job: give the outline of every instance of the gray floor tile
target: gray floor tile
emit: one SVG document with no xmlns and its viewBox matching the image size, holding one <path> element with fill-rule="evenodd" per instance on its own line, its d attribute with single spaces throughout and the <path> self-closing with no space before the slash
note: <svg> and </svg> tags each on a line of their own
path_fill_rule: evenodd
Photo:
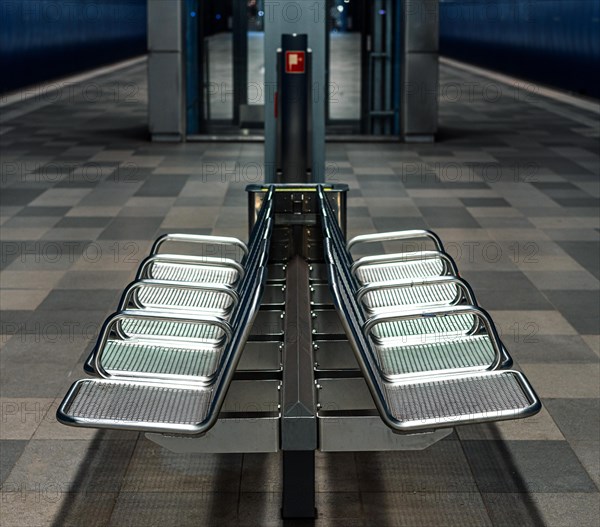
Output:
<svg viewBox="0 0 600 527">
<path fill-rule="evenodd" d="M 597 493 L 597 488 L 579 462 L 566 441 L 462 441 L 463 447 L 478 488 L 483 493 L 534 493 L 538 492 L 571 493 Z"/>
<path fill-rule="evenodd" d="M 600 414 L 600 399 L 578 398 L 576 399 L 545 399 L 544 404 L 568 441 L 600 441 L 600 422 L 598 418 Z"/>
</svg>

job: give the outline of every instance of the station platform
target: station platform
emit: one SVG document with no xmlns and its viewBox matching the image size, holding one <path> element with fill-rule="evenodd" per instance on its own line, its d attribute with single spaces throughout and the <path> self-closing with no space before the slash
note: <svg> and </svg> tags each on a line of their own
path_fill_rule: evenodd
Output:
<svg viewBox="0 0 600 527">
<path fill-rule="evenodd" d="M 574 526 L 595 525 L 600 504 L 600 452 L 599 234 L 600 160 L 598 152 L 600 111 L 588 102 L 548 97 L 534 86 L 501 82 L 446 62 L 441 66 L 440 131 L 436 144 L 332 143 L 327 145 L 328 181 L 350 185 L 348 218 L 349 236 L 377 231 L 428 228 L 437 231 L 465 277 L 477 290 L 480 304 L 493 315 L 508 349 L 541 397 L 545 409 L 528 420 L 462 427 L 425 451 L 317 454 L 317 525 Z M 56 408 L 70 384 L 78 378 L 103 319 L 115 310 L 121 292 L 158 236 L 172 231 L 247 237 L 246 185 L 263 181 L 261 143 L 150 144 L 147 131 L 146 64 L 138 63 L 70 86 L 57 84 L 58 91 L 40 90 L 0 108 L 2 274 L 0 376 L 1 524 L 8 526 L 87 526 L 308 525 L 280 519 L 280 457 L 276 454 L 174 455 L 136 433 L 66 428 L 55 421 Z"/>
</svg>

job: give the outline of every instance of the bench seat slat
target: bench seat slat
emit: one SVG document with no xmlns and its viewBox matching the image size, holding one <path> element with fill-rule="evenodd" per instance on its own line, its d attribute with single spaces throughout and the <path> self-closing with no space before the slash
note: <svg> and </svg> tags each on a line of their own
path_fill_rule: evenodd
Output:
<svg viewBox="0 0 600 527">
<path fill-rule="evenodd" d="M 371 314 L 383 312 L 392 308 L 397 309 L 403 307 L 409 307 L 413 308 L 417 307 L 426 306 L 432 307 L 453 304 L 458 297 L 460 293 L 456 284 L 441 284 L 422 286 L 418 285 L 393 289 L 385 289 L 373 291 L 366 294 L 363 299 L 365 306 Z"/>
<path fill-rule="evenodd" d="M 237 282 L 238 274 L 236 270 L 224 267 L 186 264 L 167 262 L 154 262 L 148 269 L 149 274 L 148 278 L 161 280 L 182 282 L 199 283 L 218 283 L 232 286 Z"/>
<path fill-rule="evenodd" d="M 218 315 L 226 314 L 232 304 L 232 300 L 230 296 L 218 291 L 171 288 L 146 286 L 137 290 L 137 300 L 142 307 L 151 309 L 156 308 L 164 308 L 190 310 L 196 310 L 206 312 L 213 312 Z"/>
<path fill-rule="evenodd" d="M 365 265 L 357 269 L 356 276 L 360 283 L 364 285 L 372 283 L 393 281 L 430 276 L 436 276 L 445 274 L 444 263 L 440 260 L 424 260 L 422 261 L 396 263 L 374 264 Z"/>
<path fill-rule="evenodd" d="M 424 343 L 400 346 L 375 346 L 379 366 L 384 376 L 390 379 L 398 376 L 445 371 L 470 368 L 484 370 L 488 368 L 494 359 L 494 350 L 488 335 L 483 335 L 455 339 L 442 342 Z"/>
<path fill-rule="evenodd" d="M 170 345 L 152 342 L 126 341 L 110 339 L 106 344 L 101 359 L 101 365 L 108 374 L 113 375 L 125 376 L 129 373 L 133 373 L 137 376 L 145 376 L 150 377 L 158 375 L 171 377 L 175 380 L 209 380 L 215 373 L 222 351 L 222 347 L 214 347 L 206 344 L 199 346 Z"/>
</svg>

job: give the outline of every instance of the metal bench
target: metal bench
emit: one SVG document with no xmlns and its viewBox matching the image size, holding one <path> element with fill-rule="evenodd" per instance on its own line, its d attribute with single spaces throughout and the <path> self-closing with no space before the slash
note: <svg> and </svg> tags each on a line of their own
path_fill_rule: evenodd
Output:
<svg viewBox="0 0 600 527">
<path fill-rule="evenodd" d="M 117 312 L 106 321 L 95 346 L 83 367 L 88 373 L 109 376 L 115 372 L 130 372 L 143 366 L 137 375 L 149 376 L 162 372 L 164 368 L 176 366 L 163 360 L 172 355 L 170 341 L 192 341 L 191 351 L 187 355 L 189 362 L 186 367 L 194 368 L 196 361 L 209 369 L 199 377 L 211 377 L 210 366 L 214 361 L 215 352 L 221 353 L 223 344 L 223 327 L 213 321 L 225 320 L 235 324 L 235 313 L 241 311 L 240 302 L 246 288 L 253 285 L 245 271 L 237 288 L 221 284 L 151 280 L 140 280 L 129 285 L 123 294 Z M 245 263 L 251 273 L 266 266 L 272 229 L 272 194 L 268 194 L 260 213 L 259 220 L 252 232 Z M 188 319 L 196 319 L 201 317 L 214 323 L 191 323 Z M 207 347 L 215 346 L 219 349 L 207 351 Z M 174 349 L 183 349 L 180 342 Z M 178 375 L 189 376 L 189 373 L 182 372 Z M 155 345 L 156 340 L 162 341 Z"/>
<path fill-rule="evenodd" d="M 265 282 L 266 270 L 262 268 L 252 275 L 250 284 L 242 298 L 239 318 L 231 326 L 222 320 L 217 326 L 227 335 L 223 345 L 214 347 L 190 346 L 193 341 L 180 341 L 156 340 L 148 342 L 138 341 L 139 350 L 129 349 L 127 353 L 130 357 L 139 359 L 136 370 L 113 372 L 109 379 L 82 379 L 73 384 L 57 411 L 57 419 L 64 424 L 83 427 L 120 429 L 179 434 L 203 434 L 215 424 L 258 309 Z M 176 318 L 181 323 L 204 325 L 216 324 L 215 320 L 198 317 L 184 321 Z M 103 352 L 110 353 L 104 345 L 96 358 L 97 369 L 107 374 L 102 359 Z M 196 357 L 212 353 L 213 361 L 207 369 Z M 151 371 L 142 364 L 158 358 L 154 364 L 166 365 L 162 371 L 155 367 Z M 127 317 L 128 313 L 120 313 L 117 317 Z M 199 368 L 190 367 L 190 363 L 199 364 Z M 148 346 L 154 347 L 151 354 Z"/>
<path fill-rule="evenodd" d="M 352 272 L 337 236 L 331 236 L 336 227 L 327 211 L 325 196 L 320 193 L 324 211 L 323 219 L 325 236 L 324 241 L 332 294 L 343 325 L 381 417 L 388 426 L 397 431 L 402 432 L 449 427 L 461 424 L 525 417 L 536 413 L 541 407 L 538 398 L 521 372 L 497 369 L 506 361 L 504 348 L 501 344 L 489 315 L 479 307 L 466 305 L 429 308 L 376 315 L 367 320 L 354 292 Z"/>
<path fill-rule="evenodd" d="M 224 284 L 175 282 L 154 279 L 138 281 L 124 293 L 120 308 L 140 300 L 139 291 L 152 290 L 181 294 L 168 297 L 168 303 L 162 298 L 141 297 L 146 304 L 142 309 L 120 309 L 105 322 L 95 347 L 86 364 L 86 370 L 103 378 L 78 380 L 69 391 L 58 411 L 58 419 L 63 423 L 78 426 L 120 428 L 153 432 L 166 431 L 188 434 L 202 434 L 214 424 L 259 308 L 265 285 L 272 223 L 271 204 L 270 193 L 264 203 L 252 233 L 243 273 L 235 289 Z M 231 299 L 231 307 L 225 311 L 218 295 Z M 201 301 L 199 293 L 206 295 Z M 209 268 L 202 262 L 203 269 Z"/>
</svg>

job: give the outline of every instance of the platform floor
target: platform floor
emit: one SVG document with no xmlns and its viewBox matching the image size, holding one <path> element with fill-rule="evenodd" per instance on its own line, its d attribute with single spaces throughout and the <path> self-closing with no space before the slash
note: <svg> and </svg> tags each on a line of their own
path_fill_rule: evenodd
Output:
<svg viewBox="0 0 600 527">
<path fill-rule="evenodd" d="M 532 419 L 495 425 L 465 427 L 423 452 L 317 455 L 318 525 L 369 526 L 598 526 L 600 476 L 598 291 L 599 287 L 599 195 L 598 114 L 524 92 L 444 65 L 442 72 L 441 134 L 438 144 L 329 144 L 330 179 L 350 184 L 350 234 L 425 226 L 437 231 L 499 326 L 506 345 L 543 399 L 544 410 Z M 0 110 L 2 247 L 1 396 L 1 526 L 137 526 L 280 525 L 280 457 L 276 455 L 175 455 L 159 448 L 139 434 L 87 431 L 60 426 L 54 419 L 55 407 L 72 381 L 79 377 L 99 324 L 115 308 L 119 295 L 157 235 L 170 231 L 246 236 L 245 183 L 260 181 L 261 144 L 152 144 L 147 141 L 145 67 L 139 65 L 61 92 L 60 98 L 47 94 Z"/>
</svg>

